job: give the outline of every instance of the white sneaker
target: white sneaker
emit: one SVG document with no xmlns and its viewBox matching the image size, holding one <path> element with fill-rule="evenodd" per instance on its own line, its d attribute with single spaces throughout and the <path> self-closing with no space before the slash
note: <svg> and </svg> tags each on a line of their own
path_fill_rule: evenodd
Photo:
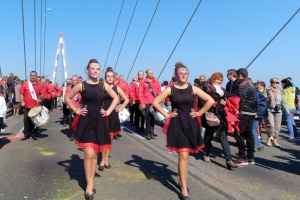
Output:
<svg viewBox="0 0 300 200">
<path fill-rule="evenodd" d="M 1 132 L 5 132 L 5 129 L 1 129 Z"/>
</svg>

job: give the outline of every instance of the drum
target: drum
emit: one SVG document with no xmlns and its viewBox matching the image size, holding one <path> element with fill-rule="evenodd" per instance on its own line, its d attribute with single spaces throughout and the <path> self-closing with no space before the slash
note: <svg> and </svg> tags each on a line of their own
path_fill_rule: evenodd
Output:
<svg viewBox="0 0 300 200">
<path fill-rule="evenodd" d="M 48 113 L 49 113 L 48 109 L 44 106 L 39 106 L 41 105 L 37 106 L 36 106 L 30 109 L 29 113 L 28 111 L 28 116 L 36 127 L 40 127 L 46 125 L 49 121 L 50 118 Z"/>
<path fill-rule="evenodd" d="M 130 116 L 130 115 L 129 111 L 125 108 L 118 113 L 118 114 L 120 122 L 121 123 L 122 123 L 127 120 Z"/>
</svg>

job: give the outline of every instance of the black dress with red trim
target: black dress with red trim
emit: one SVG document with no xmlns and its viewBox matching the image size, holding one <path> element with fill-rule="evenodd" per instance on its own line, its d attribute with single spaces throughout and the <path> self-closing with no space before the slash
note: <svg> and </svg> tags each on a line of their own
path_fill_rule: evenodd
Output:
<svg viewBox="0 0 300 200">
<path fill-rule="evenodd" d="M 165 126 L 164 129 L 167 134 L 167 151 L 183 152 L 198 153 L 200 148 L 204 148 L 204 142 L 201 136 L 201 122 L 199 117 L 191 118 L 190 113 L 194 106 L 194 95 L 193 90 L 190 83 L 186 89 L 179 89 L 174 86 L 171 86 L 171 95 L 169 96 L 171 103 L 173 111 L 176 109 L 178 114 L 178 116 L 169 119 L 167 130 Z"/>
<path fill-rule="evenodd" d="M 104 101 L 104 83 L 100 82 L 99 84 L 93 85 L 95 84 L 90 84 L 85 81 L 83 83 L 83 90 L 81 94 L 82 96 L 82 105 L 87 108 L 88 112 L 86 116 L 81 115 L 77 115 L 74 120 L 72 126 L 75 132 L 76 143 L 79 147 L 84 148 L 92 148 L 97 151 L 101 151 L 106 148 L 112 148 L 112 145 L 106 120 L 102 115 L 100 111 Z"/>
<path fill-rule="evenodd" d="M 118 114 L 114 109 L 108 117 L 108 126 L 110 137 L 112 138 L 117 135 L 121 133 L 121 131 L 120 122 Z M 110 95 L 106 92 L 104 92 L 104 100 L 103 109 L 106 110 L 109 108 L 113 100 Z M 113 86 L 112 89 L 118 94 L 117 90 L 117 86 Z"/>
</svg>

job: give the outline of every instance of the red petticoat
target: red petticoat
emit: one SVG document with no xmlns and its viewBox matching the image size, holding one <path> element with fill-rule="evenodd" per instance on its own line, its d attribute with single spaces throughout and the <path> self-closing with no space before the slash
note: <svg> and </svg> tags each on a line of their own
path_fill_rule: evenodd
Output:
<svg viewBox="0 0 300 200">
<path fill-rule="evenodd" d="M 172 152 L 185 152 L 194 153 L 198 153 L 199 151 L 198 149 L 203 149 L 204 147 L 205 149 L 205 144 L 203 144 L 197 147 L 199 148 L 197 149 L 188 148 L 179 148 L 171 147 L 167 147 L 167 151 Z M 169 134 L 167 134 L 170 123 L 172 117 L 169 117 L 165 122 L 163 129 L 163 131 L 166 135 L 168 137 L 168 135 Z M 196 117 L 201 131 L 202 128 L 202 124 L 200 118 L 200 116 L 198 116 Z M 168 138 L 167 138 L 166 137 L 166 141 L 168 141 Z"/>
<path fill-rule="evenodd" d="M 119 131 L 113 132 L 109 132 L 110 136 L 110 138 L 112 138 L 117 135 L 121 133 L 120 129 Z"/>
<path fill-rule="evenodd" d="M 199 150 L 198 149 L 203 149 L 205 147 L 204 143 L 203 145 L 197 147 L 199 148 L 197 149 L 187 148 L 179 148 L 171 147 L 167 147 L 167 151 L 172 152 L 178 152 L 176 153 L 182 152 L 197 153 L 199 153 Z"/>
<path fill-rule="evenodd" d="M 84 143 L 76 141 L 76 145 L 80 147 L 81 148 L 87 148 L 94 149 L 94 151 L 102 152 L 105 149 L 110 149 L 112 148 L 112 144 L 98 145 L 100 144 L 90 143 Z"/>
</svg>

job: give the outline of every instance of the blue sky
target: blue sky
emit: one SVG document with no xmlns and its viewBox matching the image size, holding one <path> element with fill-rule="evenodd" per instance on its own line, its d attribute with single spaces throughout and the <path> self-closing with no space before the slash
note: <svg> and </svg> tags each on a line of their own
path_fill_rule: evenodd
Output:
<svg viewBox="0 0 300 200">
<path fill-rule="evenodd" d="M 218 71 L 226 74 L 227 69 L 246 67 L 259 52 L 296 11 L 300 6 L 300 0 L 203 0 L 198 10 L 158 81 L 169 80 L 173 74 L 174 64 L 179 61 L 189 67 L 190 74 L 189 81 L 191 82 L 202 73 L 208 77 L 213 73 Z M 86 77 L 84 70 L 89 59 L 94 58 L 98 59 L 103 69 L 122 2 L 121 0 L 47 0 L 47 8 L 52 8 L 52 12 L 47 12 L 46 25 L 45 68 L 44 74 L 52 76 L 60 31 L 64 34 L 65 47 L 68 77 L 74 74 Z M 117 73 L 130 79 L 136 75 L 138 70 L 152 69 L 155 77 L 159 75 L 188 21 L 199 1 L 193 0 L 161 0 L 157 11 L 135 64 L 129 76 L 129 72 L 158 1 L 154 0 L 139 0 L 135 13 L 116 68 Z M 300 12 L 249 68 L 249 75 L 253 80 L 262 79 L 268 84 L 270 77 L 277 77 L 281 79 L 291 76 L 295 84 L 300 86 L 300 74 L 299 70 L 300 58 Z M 0 44 L 0 64 L 2 68 L 2 75 L 7 75 L 11 72 L 23 79 L 25 76 L 23 46 L 21 0 L 0 0 L 0 27 L 1 31 Z M 136 0 L 125 0 L 119 23 L 106 66 L 114 66 L 121 47 Z M 24 0 L 27 72 L 35 69 L 34 36 L 34 0 Z M 40 36 L 40 10 L 41 0 L 36 0 L 36 24 L 37 61 L 36 71 L 40 72 L 39 60 Z M 57 82 L 62 83 L 62 61 L 60 56 L 57 73 Z M 226 76 L 223 83 L 227 82 Z"/>
</svg>

